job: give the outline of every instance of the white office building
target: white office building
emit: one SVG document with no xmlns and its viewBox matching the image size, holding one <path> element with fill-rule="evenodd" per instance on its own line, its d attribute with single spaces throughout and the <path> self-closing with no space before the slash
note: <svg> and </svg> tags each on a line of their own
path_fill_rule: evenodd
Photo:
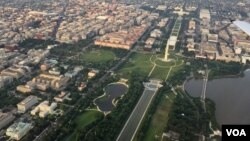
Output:
<svg viewBox="0 0 250 141">
<path fill-rule="evenodd" d="M 41 103 L 31 111 L 31 115 L 35 116 L 38 112 L 39 113 L 39 117 L 44 118 L 49 114 L 52 114 L 56 108 L 57 107 L 57 103 L 53 102 L 52 101 L 51 105 L 49 105 L 49 101 L 44 101 Z"/>
<path fill-rule="evenodd" d="M 12 139 L 19 140 L 23 137 L 33 128 L 32 124 L 28 123 L 20 122 L 18 122 L 13 124 L 7 129 L 6 134 L 8 136 Z"/>
<path fill-rule="evenodd" d="M 38 103 L 38 98 L 35 96 L 31 96 L 33 95 L 29 96 L 25 99 L 19 103 L 17 104 L 18 112 L 20 113 L 24 113 L 33 106 L 37 103 Z"/>
</svg>

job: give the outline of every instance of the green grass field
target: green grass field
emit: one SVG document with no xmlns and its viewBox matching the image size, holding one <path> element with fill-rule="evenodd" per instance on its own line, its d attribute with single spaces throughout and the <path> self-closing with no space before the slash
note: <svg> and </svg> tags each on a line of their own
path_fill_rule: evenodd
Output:
<svg viewBox="0 0 250 141">
<path fill-rule="evenodd" d="M 184 66 L 185 65 L 182 59 L 178 59 L 178 61 L 177 59 L 175 63 L 177 64 L 173 67 L 172 66 L 172 71 L 170 72 L 176 72 L 182 69 Z M 169 77 L 172 77 L 174 74 L 175 73 L 170 73 Z"/>
<path fill-rule="evenodd" d="M 84 61 L 94 63 L 98 63 L 107 62 L 115 59 L 116 57 L 116 56 L 111 50 L 97 49 L 96 50 L 90 51 L 88 51 L 81 55 L 81 57 Z"/>
<path fill-rule="evenodd" d="M 118 72 L 118 73 L 124 75 L 122 76 L 127 76 L 131 74 L 133 72 L 137 72 L 146 76 L 147 76 L 153 67 L 153 65 L 150 61 L 150 56 L 151 58 L 152 54 L 146 54 L 136 53 L 134 54 L 133 54 L 131 58 L 129 60 Z"/>
<path fill-rule="evenodd" d="M 169 71 L 169 68 L 167 68 L 155 67 L 155 68 L 150 77 L 150 78 L 154 78 L 158 79 L 165 80 L 166 77 Z"/>
<path fill-rule="evenodd" d="M 171 54 L 170 55 L 169 59 L 174 59 L 174 61 L 166 62 L 159 59 L 159 58 L 163 58 L 164 55 L 160 54 L 162 55 L 158 55 L 158 59 L 156 59 L 152 62 L 155 62 L 156 66 L 154 70 L 150 76 L 150 78 L 155 78 L 163 80 L 165 80 L 165 79 L 167 76 L 169 72 L 171 67 L 172 67 L 172 69 L 169 76 L 171 76 L 172 73 L 171 72 L 179 69 L 182 65 L 182 60 L 177 59 L 177 57 Z"/>
<path fill-rule="evenodd" d="M 93 122 L 97 119 L 102 117 L 103 115 L 101 112 L 97 111 L 87 111 L 82 114 L 76 117 L 75 122 L 77 125 L 77 127 L 78 129 L 83 128 L 89 124 Z"/>
<path fill-rule="evenodd" d="M 167 124 L 169 118 L 169 114 L 173 104 L 173 102 L 175 98 L 175 94 L 171 93 L 167 94 L 161 100 L 158 106 L 157 105 L 157 109 L 153 116 L 148 129 L 145 133 L 146 136 L 145 137 L 143 140 L 144 141 L 157 141 L 161 140 L 161 137 Z"/>
<path fill-rule="evenodd" d="M 177 60 L 177 57 L 171 54 L 170 57 L 171 58 L 175 60 L 171 62 L 165 62 L 159 59 L 164 57 L 163 56 L 165 55 L 161 54 L 157 55 L 147 54 L 136 53 L 132 55 L 132 56 L 126 64 L 122 66 L 122 67 L 118 72 L 121 76 L 125 77 L 129 77 L 129 75 L 133 72 L 138 72 L 138 73 L 143 75 L 148 76 L 154 66 L 153 62 L 154 63 L 155 61 L 156 66 L 150 76 L 150 78 L 154 78 L 164 80 L 167 76 L 171 66 L 173 66 L 177 65 L 176 69 L 181 66 L 181 64 L 182 60 Z M 175 70 L 175 68 L 171 70 Z M 158 60 L 157 58 L 158 56 Z"/>
<path fill-rule="evenodd" d="M 76 130 L 85 128 L 88 125 L 95 121 L 103 116 L 103 114 L 102 113 L 98 111 L 94 111 L 90 110 L 91 111 L 86 111 L 80 115 L 75 118 L 74 122 L 75 122 L 77 126 L 76 125 Z M 65 141 L 76 141 L 77 137 L 77 134 L 75 130 L 74 132 L 65 139 Z"/>
<path fill-rule="evenodd" d="M 156 61 L 155 59 L 155 62 L 159 67 L 170 68 L 170 67 L 175 65 L 175 64 L 174 60 L 173 62 L 166 62 L 162 60 L 157 59 Z"/>
</svg>

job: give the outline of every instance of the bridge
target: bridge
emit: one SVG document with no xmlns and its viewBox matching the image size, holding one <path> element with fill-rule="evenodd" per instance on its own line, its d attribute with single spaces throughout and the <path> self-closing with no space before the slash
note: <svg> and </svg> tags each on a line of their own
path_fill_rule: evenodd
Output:
<svg viewBox="0 0 250 141">
<path fill-rule="evenodd" d="M 203 107 L 203 108 L 206 113 L 205 97 L 206 99 L 206 91 L 208 79 L 209 70 L 206 68 L 205 73 L 205 75 L 203 79 L 203 83 L 202 87 L 201 98 L 200 96 L 201 100 Z"/>
</svg>

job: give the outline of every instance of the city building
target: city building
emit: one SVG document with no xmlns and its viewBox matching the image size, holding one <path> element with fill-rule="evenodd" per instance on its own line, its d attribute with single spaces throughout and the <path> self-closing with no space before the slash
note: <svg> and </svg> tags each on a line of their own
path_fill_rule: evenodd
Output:
<svg viewBox="0 0 250 141">
<path fill-rule="evenodd" d="M 245 54 L 243 55 L 242 56 L 242 63 L 245 64 L 250 61 L 250 55 L 246 54 Z"/>
<path fill-rule="evenodd" d="M 248 40 L 236 40 L 234 43 L 234 47 L 238 48 L 236 47 L 238 47 L 245 51 L 246 52 L 250 53 L 250 41 Z"/>
<path fill-rule="evenodd" d="M 159 22 L 157 26 L 158 26 L 162 28 L 162 27 L 166 26 L 167 22 L 168 22 L 168 18 L 163 18 L 163 20 L 162 18 L 160 22 Z"/>
<path fill-rule="evenodd" d="M 189 52 L 190 51 L 195 51 L 195 46 L 194 39 L 192 38 L 188 38 L 187 41 L 187 46 L 186 46 Z"/>
<path fill-rule="evenodd" d="M 84 82 L 81 82 L 80 86 L 78 86 L 78 90 L 80 91 L 84 90 L 87 86 L 88 85 Z"/>
<path fill-rule="evenodd" d="M 159 29 L 155 29 L 150 33 L 150 37 L 156 38 L 160 38 L 162 34 L 162 33 Z"/>
<path fill-rule="evenodd" d="M 177 42 L 177 36 L 170 36 L 170 38 L 168 40 L 167 44 L 169 47 L 169 49 L 174 50 L 175 48 L 175 46 Z"/>
<path fill-rule="evenodd" d="M 229 47 L 225 44 L 221 44 L 220 46 L 221 54 L 216 56 L 216 60 L 221 60 L 227 62 L 232 62 L 230 61 L 235 62 L 240 62 L 241 60 L 241 58 L 235 54 L 235 53 L 232 48 Z"/>
<path fill-rule="evenodd" d="M 188 32 L 194 32 L 194 31 L 196 28 L 196 24 L 194 20 L 190 20 L 189 23 Z"/>
<path fill-rule="evenodd" d="M 206 43 L 202 43 L 201 46 L 201 48 L 204 53 L 206 53 L 207 57 L 207 58 L 211 59 L 215 59 L 216 57 L 217 54 L 218 56 L 218 51 L 216 43 L 204 42 Z"/>
<path fill-rule="evenodd" d="M 70 97 L 70 92 L 66 92 L 62 91 L 59 95 L 55 96 L 54 99 L 56 102 L 63 102 L 65 99 L 70 100 L 69 95 Z"/>
<path fill-rule="evenodd" d="M 12 122 L 15 118 L 15 116 L 11 113 L 2 113 L 0 110 L 0 130 Z"/>
<path fill-rule="evenodd" d="M 13 124 L 7 129 L 6 134 L 8 136 L 12 139 L 19 140 L 23 137 L 33 128 L 32 124 L 28 123 L 20 122 L 18 122 Z"/>
<path fill-rule="evenodd" d="M 99 74 L 99 70 L 92 69 L 89 73 L 88 71 L 88 78 L 90 79 L 96 76 L 97 74 L 98 72 Z"/>
<path fill-rule="evenodd" d="M 178 16 L 188 15 L 190 13 L 185 11 L 184 12 L 183 8 L 180 8 L 180 11 L 178 7 L 177 11 L 174 11 L 172 12 L 178 14 Z"/>
<path fill-rule="evenodd" d="M 69 77 L 55 75 L 43 73 L 36 77 L 32 79 L 33 80 L 29 83 L 33 83 L 37 89 L 44 91 L 45 91 L 49 88 L 51 88 L 55 90 L 60 90 L 64 89 L 67 85 L 70 79 Z"/>
<path fill-rule="evenodd" d="M 115 48 L 119 48 L 128 50 L 132 48 L 132 47 L 144 33 L 148 27 L 147 25 L 144 25 L 140 26 L 135 26 L 130 28 L 126 30 L 120 30 L 116 32 L 111 32 L 113 33 L 106 34 L 102 36 L 98 39 L 95 40 L 95 45 L 98 45 L 102 47 L 102 46 Z"/>
<path fill-rule="evenodd" d="M 165 11 L 167 8 L 167 6 L 165 5 L 158 5 L 156 9 L 158 10 Z"/>
<path fill-rule="evenodd" d="M 59 63 L 55 60 L 51 60 L 53 59 L 49 60 L 45 60 L 44 62 L 40 67 L 41 70 L 44 71 L 45 71 L 53 67 L 57 64 Z"/>
<path fill-rule="evenodd" d="M 57 103 L 53 102 L 52 101 L 51 105 L 49 105 L 49 101 L 44 101 L 41 103 L 31 111 L 31 115 L 35 116 L 38 112 L 39 113 L 39 117 L 44 118 L 49 114 L 53 114 L 54 111 L 57 106 Z"/>
<path fill-rule="evenodd" d="M 50 73 L 48 74 L 56 75 L 60 75 L 61 73 L 59 69 L 57 68 L 53 68 L 48 71 Z"/>
<path fill-rule="evenodd" d="M 242 48 L 240 47 L 234 47 L 235 54 L 240 55 L 242 52 Z"/>
<path fill-rule="evenodd" d="M 20 85 L 16 87 L 16 89 L 18 92 L 25 93 L 31 93 L 34 89 L 35 88 L 28 85 Z"/>
<path fill-rule="evenodd" d="M 207 36 L 209 42 L 218 42 L 218 34 L 208 34 L 208 38 Z"/>
<path fill-rule="evenodd" d="M 7 85 L 11 84 L 12 81 L 13 83 L 13 77 L 9 76 L 1 76 L 0 74 L 0 88 L 2 88 Z"/>
<path fill-rule="evenodd" d="M 144 50 L 150 51 L 155 43 L 155 38 L 151 38 L 151 37 L 147 39 L 145 43 Z"/>
<path fill-rule="evenodd" d="M 201 9 L 200 12 L 200 19 L 208 19 L 206 20 L 210 21 L 211 17 L 210 13 L 208 9 Z"/>
<path fill-rule="evenodd" d="M 38 97 L 30 95 L 31 96 L 29 96 L 19 103 L 17 104 L 18 112 L 20 113 L 24 113 L 33 106 L 37 103 L 38 103 Z"/>
</svg>

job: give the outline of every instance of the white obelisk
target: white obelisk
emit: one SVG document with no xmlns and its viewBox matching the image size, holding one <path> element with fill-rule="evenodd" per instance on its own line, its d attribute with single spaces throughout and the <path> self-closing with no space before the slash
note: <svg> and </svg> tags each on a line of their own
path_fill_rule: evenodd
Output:
<svg viewBox="0 0 250 141">
<path fill-rule="evenodd" d="M 168 54 L 169 56 L 168 52 L 169 48 L 168 42 L 165 49 L 165 54 L 164 61 L 168 61 Z"/>
</svg>

